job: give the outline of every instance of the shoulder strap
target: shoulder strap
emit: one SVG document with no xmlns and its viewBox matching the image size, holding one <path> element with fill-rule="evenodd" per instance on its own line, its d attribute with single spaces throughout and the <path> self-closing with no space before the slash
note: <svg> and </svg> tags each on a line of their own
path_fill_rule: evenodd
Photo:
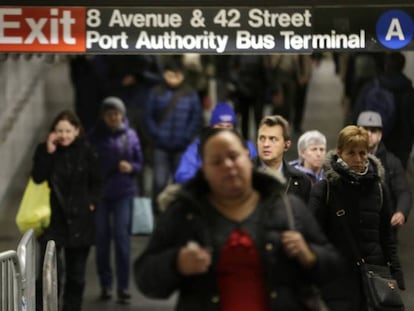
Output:
<svg viewBox="0 0 414 311">
<path fill-rule="evenodd" d="M 288 227 L 289 227 L 289 230 L 295 230 L 295 224 L 292 206 L 288 197 L 286 193 L 281 192 L 281 197 L 286 211 Z"/>
<path fill-rule="evenodd" d="M 163 123 L 166 118 L 172 111 L 176 106 L 179 98 L 187 93 L 190 89 L 187 85 L 183 85 L 174 93 L 169 102 L 162 112 L 158 120 L 158 123 L 159 125 Z"/>
<path fill-rule="evenodd" d="M 328 179 L 324 179 L 326 180 L 326 197 L 325 201 L 326 205 L 328 205 L 330 193 L 330 186 L 329 181 Z"/>
<path fill-rule="evenodd" d="M 380 182 L 378 182 L 379 189 L 380 193 L 380 206 L 382 209 L 383 203 L 383 189 Z"/>
</svg>

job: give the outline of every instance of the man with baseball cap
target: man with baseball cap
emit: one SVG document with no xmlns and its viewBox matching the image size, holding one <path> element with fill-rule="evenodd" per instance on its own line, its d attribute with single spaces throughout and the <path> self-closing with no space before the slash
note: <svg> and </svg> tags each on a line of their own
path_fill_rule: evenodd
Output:
<svg viewBox="0 0 414 311">
<path fill-rule="evenodd" d="M 406 176 L 405 171 L 400 160 L 395 155 L 388 151 L 382 141 L 382 130 L 383 126 L 381 116 L 378 112 L 370 111 L 364 111 L 359 114 L 357 121 L 357 125 L 365 128 L 369 133 L 369 146 L 370 152 L 379 158 L 385 170 L 385 182 L 390 192 L 391 202 L 392 202 L 393 214 L 391 220 L 391 225 L 394 227 L 401 227 L 406 221 L 412 205 L 412 196 Z"/>
<path fill-rule="evenodd" d="M 193 177 L 201 166 L 201 159 L 198 152 L 199 139 L 196 139 L 193 143 L 189 145 L 183 154 L 180 162 L 174 176 L 175 182 L 182 184 Z M 235 128 L 236 124 L 236 116 L 235 112 L 232 107 L 228 104 L 224 102 L 218 102 L 215 106 L 212 112 L 209 125 L 214 128 L 227 128 L 231 129 Z M 250 157 L 253 158 L 257 155 L 256 149 L 253 143 L 249 141 L 246 142 L 250 153 Z"/>
</svg>

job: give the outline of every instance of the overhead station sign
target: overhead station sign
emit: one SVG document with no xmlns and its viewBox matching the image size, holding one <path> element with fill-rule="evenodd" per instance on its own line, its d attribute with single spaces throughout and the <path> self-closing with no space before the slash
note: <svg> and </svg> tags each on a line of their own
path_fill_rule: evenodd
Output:
<svg viewBox="0 0 414 311">
<path fill-rule="evenodd" d="M 353 50 L 414 49 L 412 40 L 414 31 L 414 10 L 411 6 L 404 9 L 370 8 L 330 8 L 304 7 L 290 8 L 270 7 L 218 8 L 206 7 L 196 8 L 180 7 L 174 8 L 152 7 L 93 8 L 77 7 L 2 7 L 0 11 L 0 51 L 102 53 L 178 53 L 193 52 L 221 54 L 230 53 L 293 53 L 332 50 L 342 51 Z"/>
</svg>

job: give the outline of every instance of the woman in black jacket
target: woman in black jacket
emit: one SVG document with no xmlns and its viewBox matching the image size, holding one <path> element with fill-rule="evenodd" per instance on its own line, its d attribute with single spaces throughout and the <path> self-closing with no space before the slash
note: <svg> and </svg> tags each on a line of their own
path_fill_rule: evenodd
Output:
<svg viewBox="0 0 414 311">
<path fill-rule="evenodd" d="M 56 116 L 53 122 L 46 142 L 39 144 L 36 149 L 33 161 L 32 178 L 37 184 L 47 180 L 51 191 L 50 199 L 51 207 L 51 214 L 50 225 L 39 239 L 41 250 L 41 264 L 42 264 L 47 241 L 54 240 L 57 247 L 58 257 L 58 268 L 59 286 L 62 280 L 66 280 L 63 288 L 64 294 L 62 304 L 62 311 L 81 311 L 82 298 L 85 284 L 85 273 L 87 259 L 91 245 L 94 243 L 94 211 L 100 196 L 102 185 L 97 155 L 85 141 L 82 128 L 78 118 L 72 111 L 63 111 Z M 41 281 L 37 281 L 37 310 L 42 310 Z M 60 255 L 63 251 L 65 271 L 64 272 Z"/>
<path fill-rule="evenodd" d="M 340 132 L 337 140 L 336 151 L 330 151 L 327 155 L 324 166 L 326 180 L 322 180 L 316 183 L 312 189 L 309 205 L 325 233 L 347 262 L 341 268 L 342 275 L 337 280 L 327 285 L 323 290 L 323 295 L 332 311 L 366 311 L 366 298 L 361 285 L 361 280 L 356 256 L 346 232 L 348 228 L 359 249 L 359 253 L 366 263 L 389 266 L 393 275 L 397 281 L 400 289 L 404 289 L 404 282 L 396 244 L 391 229 L 390 221 L 391 213 L 387 191 L 383 184 L 384 180 L 384 170 L 379 160 L 369 153 L 368 144 L 369 139 L 367 131 L 361 127 L 353 126 L 347 126 Z"/>
<path fill-rule="evenodd" d="M 201 170 L 195 178 L 182 186 L 165 213 L 161 215 L 156 228 L 144 252 L 134 264 L 134 276 L 138 286 L 145 295 L 155 298 L 165 298 L 179 290 L 179 297 L 176 310 L 191 311 L 213 310 L 230 311 L 307 310 L 304 306 L 299 293 L 308 283 L 320 284 L 331 278 L 337 268 L 338 259 L 337 255 L 300 199 L 294 196 L 284 197 L 292 204 L 294 229 L 290 229 L 288 208 L 282 201 L 283 184 L 273 176 L 253 171 L 249 153 L 242 139 L 235 131 L 226 129 L 211 129 L 201 139 L 199 150 L 203 162 Z"/>
</svg>

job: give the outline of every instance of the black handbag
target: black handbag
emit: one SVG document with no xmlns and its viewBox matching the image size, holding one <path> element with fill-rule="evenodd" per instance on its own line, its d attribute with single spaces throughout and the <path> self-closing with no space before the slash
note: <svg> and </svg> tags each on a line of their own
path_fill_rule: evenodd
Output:
<svg viewBox="0 0 414 311">
<path fill-rule="evenodd" d="M 389 267 L 362 263 L 360 266 L 362 282 L 364 291 L 367 298 L 368 311 L 400 311 L 404 310 L 404 305 L 399 292 L 396 280 L 392 278 Z"/>
<path fill-rule="evenodd" d="M 358 247 L 352 235 L 348 224 L 345 219 L 346 211 L 341 209 L 336 211 L 336 215 L 341 219 L 344 231 L 356 259 L 357 266 L 359 267 L 361 276 L 363 290 L 366 298 L 367 310 L 370 311 L 404 311 L 404 304 L 401 297 L 396 280 L 392 277 L 389 266 L 374 265 L 366 263 L 360 254 Z"/>
</svg>

